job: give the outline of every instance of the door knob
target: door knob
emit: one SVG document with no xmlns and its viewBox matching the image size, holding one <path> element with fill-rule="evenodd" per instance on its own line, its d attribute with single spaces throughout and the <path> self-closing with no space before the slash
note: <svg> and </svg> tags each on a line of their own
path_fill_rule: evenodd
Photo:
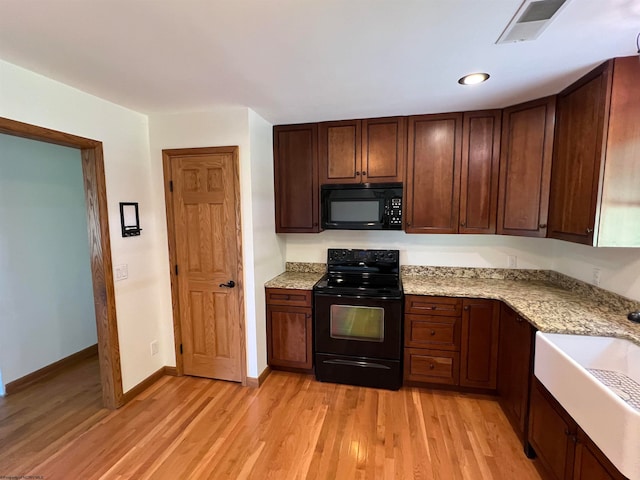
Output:
<svg viewBox="0 0 640 480">
<path fill-rule="evenodd" d="M 218 286 L 220 287 L 229 288 L 234 288 L 236 284 L 233 280 L 231 280 L 226 283 L 222 283 Z"/>
</svg>

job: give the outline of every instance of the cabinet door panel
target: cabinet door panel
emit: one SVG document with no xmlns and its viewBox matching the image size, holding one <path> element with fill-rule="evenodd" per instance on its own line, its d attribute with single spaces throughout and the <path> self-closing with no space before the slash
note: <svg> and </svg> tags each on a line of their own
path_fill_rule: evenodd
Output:
<svg viewBox="0 0 640 480">
<path fill-rule="evenodd" d="M 320 124 L 320 183 L 361 183 L 361 120 L 352 121 L 326 122 Z"/>
<path fill-rule="evenodd" d="M 388 182 L 402 182 L 404 178 L 404 169 L 406 161 L 406 118 L 401 117 L 362 120 L 362 181 L 375 183 Z"/>
<path fill-rule="evenodd" d="M 464 299 L 463 304 L 462 327 L 460 386 L 474 387 L 486 389 L 495 389 L 497 381 L 497 370 L 499 327 L 499 303 L 492 300 L 471 300 Z"/>
<path fill-rule="evenodd" d="M 409 118 L 408 149 L 408 166 L 406 186 L 406 233 L 457 233 L 458 229 L 460 185 L 462 113 L 436 115 L 414 116 Z"/>
<path fill-rule="evenodd" d="M 481 234 L 491 234 L 496 232 L 496 215 L 498 190 L 500 135 L 501 125 L 501 111 L 497 110 L 465 113 L 463 121 L 463 135 L 462 158 L 460 204 L 460 233 Z"/>
<path fill-rule="evenodd" d="M 267 332 L 268 362 L 270 366 L 308 369 L 312 369 L 312 314 L 310 308 L 284 306 L 276 305 L 267 305 Z"/>
<path fill-rule="evenodd" d="M 319 232 L 319 197 L 317 143 L 317 124 L 312 124 L 302 125 L 280 126 L 274 127 L 274 159 L 276 232 L 289 232 L 308 233 Z"/>
<path fill-rule="evenodd" d="M 536 378 L 531 389 L 531 401 L 528 438 L 545 470 L 549 473 L 554 480 L 568 480 L 572 478 L 575 444 L 572 440 L 576 433 L 576 427 L 574 422 L 555 407 L 556 403 Z"/>
<path fill-rule="evenodd" d="M 500 184 L 497 233 L 501 234 L 540 237 L 546 237 L 547 228 L 555 111 L 555 97 L 549 97 L 505 109 L 503 116 L 502 142 L 500 172 Z"/>
<path fill-rule="evenodd" d="M 557 106 L 557 121 L 551 184 L 549 227 L 548 236 L 555 238 L 592 245 L 597 201 L 604 127 L 605 105 L 610 75 L 608 67 L 592 78 L 587 78 L 569 90 L 558 95 Z"/>
<path fill-rule="evenodd" d="M 532 360 L 532 349 L 534 334 L 533 327 L 507 306 L 502 305 L 500 315 L 500 329 L 498 371 L 498 392 L 501 404 L 506 414 L 520 438 L 524 440 L 524 436 L 527 418 L 529 389 Z"/>
</svg>

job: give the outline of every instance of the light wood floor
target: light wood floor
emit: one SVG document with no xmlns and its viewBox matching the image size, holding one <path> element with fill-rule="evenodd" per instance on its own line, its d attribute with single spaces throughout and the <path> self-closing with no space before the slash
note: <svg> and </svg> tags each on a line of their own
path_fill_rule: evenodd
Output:
<svg viewBox="0 0 640 480">
<path fill-rule="evenodd" d="M 0 456 L 0 475 L 40 475 L 48 479 L 274 479 L 475 479 L 540 479 L 531 461 L 526 458 L 518 441 L 496 401 L 489 397 L 405 388 L 397 392 L 321 383 L 306 375 L 273 372 L 258 390 L 231 383 L 186 377 L 165 377 L 120 410 L 104 415 L 98 412 L 94 427 L 47 452 L 47 459 L 36 465 L 19 462 L 19 453 L 14 451 L 7 468 L 6 455 Z M 20 419 L 8 420 L 0 405 L 2 446 L 5 451 L 6 432 L 26 427 L 35 441 L 39 435 L 37 427 L 12 425 Z"/>
<path fill-rule="evenodd" d="M 93 426 L 101 419 L 108 415 L 109 411 L 103 408 L 98 358 L 97 354 L 19 392 L 6 397 L 0 397 L 0 478 L 4 475 L 21 475 L 38 465 Z"/>
</svg>

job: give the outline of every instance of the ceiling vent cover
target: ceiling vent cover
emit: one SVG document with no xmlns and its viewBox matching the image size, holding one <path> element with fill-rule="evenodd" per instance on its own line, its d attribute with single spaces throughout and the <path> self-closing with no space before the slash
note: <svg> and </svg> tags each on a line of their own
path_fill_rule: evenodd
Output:
<svg viewBox="0 0 640 480">
<path fill-rule="evenodd" d="M 504 43 L 509 43 L 534 40 L 538 37 L 556 15 L 569 0 L 525 0 L 496 42 L 497 44 Z"/>
</svg>

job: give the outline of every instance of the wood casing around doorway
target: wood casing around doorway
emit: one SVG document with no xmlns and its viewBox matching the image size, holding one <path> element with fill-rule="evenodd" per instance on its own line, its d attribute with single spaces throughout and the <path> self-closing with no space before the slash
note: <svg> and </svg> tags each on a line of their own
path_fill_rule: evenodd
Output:
<svg viewBox="0 0 640 480">
<path fill-rule="evenodd" d="M 124 404 L 115 302 L 115 294 L 111 254 L 108 218 L 108 211 L 102 142 L 20 122 L 0 117 L 0 133 L 80 149 L 81 153 L 88 229 L 88 235 L 98 342 L 99 361 L 104 405 L 112 410 Z"/>
</svg>

